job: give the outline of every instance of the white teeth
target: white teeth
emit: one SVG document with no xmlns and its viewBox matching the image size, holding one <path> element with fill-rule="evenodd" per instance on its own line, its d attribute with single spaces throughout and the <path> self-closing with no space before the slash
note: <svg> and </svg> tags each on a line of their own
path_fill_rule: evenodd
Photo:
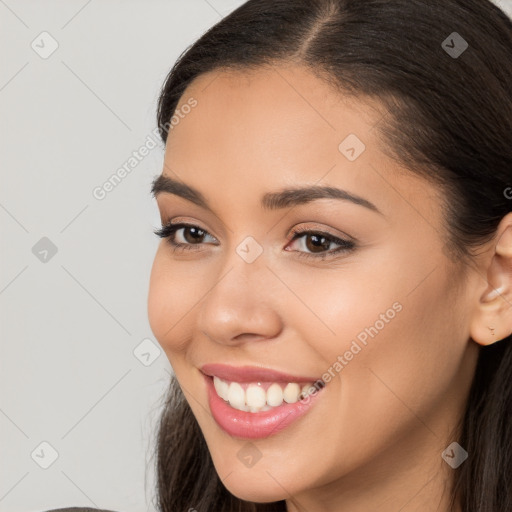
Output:
<svg viewBox="0 0 512 512">
<path fill-rule="evenodd" d="M 247 387 L 246 393 L 246 402 L 249 407 L 254 408 L 262 408 L 266 403 L 267 398 L 265 390 L 261 387 L 257 385 L 252 384 Z"/>
<path fill-rule="evenodd" d="M 283 392 L 281 387 L 278 383 L 274 383 L 270 385 L 267 391 L 267 405 L 275 407 L 281 405 L 283 400 Z"/>
<path fill-rule="evenodd" d="M 288 383 L 285 388 L 283 394 L 283 399 L 288 403 L 294 403 L 298 401 L 301 390 L 300 386 L 296 383 Z"/>
<path fill-rule="evenodd" d="M 237 409 L 242 410 L 245 405 L 245 393 L 242 387 L 237 382 L 233 382 L 229 385 L 228 396 L 228 400 L 231 406 Z"/>
<path fill-rule="evenodd" d="M 302 387 L 301 394 L 304 398 L 305 397 L 309 394 L 309 391 L 312 386 L 309 384 L 307 384 Z"/>
<path fill-rule="evenodd" d="M 251 383 L 245 389 L 237 382 L 227 382 L 215 376 L 213 376 L 213 382 L 216 393 L 232 407 L 239 410 L 253 412 L 267 411 L 274 407 L 282 405 L 283 401 L 290 404 L 295 403 L 308 395 L 310 389 L 315 389 L 313 383 L 301 386 L 297 383 L 288 383 L 284 388 L 278 383 L 272 383 L 266 391 L 259 383 Z"/>
<path fill-rule="evenodd" d="M 215 389 L 218 395 L 226 401 L 228 401 L 228 395 L 229 385 L 224 381 L 218 378 L 219 377 L 214 377 L 213 381 Z"/>
</svg>

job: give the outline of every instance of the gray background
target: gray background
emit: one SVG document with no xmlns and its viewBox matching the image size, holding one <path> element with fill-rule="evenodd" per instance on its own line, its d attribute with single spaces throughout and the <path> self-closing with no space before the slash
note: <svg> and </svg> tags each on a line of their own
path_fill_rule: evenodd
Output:
<svg viewBox="0 0 512 512">
<path fill-rule="evenodd" d="M 156 96 L 168 71 L 180 53 L 206 29 L 244 1 L 240 0 L 87 0 L 32 1 L 0 0 L 0 131 L 0 217 L 1 257 L 0 274 L 1 342 L 0 365 L 0 512 L 35 512 L 66 506 L 93 506 L 125 512 L 154 511 L 154 476 L 151 455 L 158 416 L 171 367 L 154 339 L 147 320 L 146 304 L 149 275 L 158 240 L 151 231 L 160 225 L 157 208 L 148 192 L 152 178 L 161 172 L 163 149 L 159 142 L 102 201 L 95 198 L 92 191 L 107 181 L 150 138 L 154 146 Z M 501 0 L 498 4 L 512 15 L 512 0 Z"/>
</svg>

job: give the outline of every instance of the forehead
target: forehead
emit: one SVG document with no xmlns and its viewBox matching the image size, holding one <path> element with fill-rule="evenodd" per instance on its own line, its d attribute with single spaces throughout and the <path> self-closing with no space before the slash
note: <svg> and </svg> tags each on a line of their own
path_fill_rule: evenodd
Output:
<svg viewBox="0 0 512 512">
<path fill-rule="evenodd" d="M 180 121 L 170 130 L 167 142 L 165 160 L 168 169 L 173 169 L 183 180 L 211 196 L 213 200 L 240 197 L 247 203 L 255 196 L 259 197 L 268 191 L 304 184 L 334 185 L 367 197 L 384 212 L 394 210 L 397 215 L 414 215 L 422 222 L 420 217 L 439 220 L 439 191 L 384 154 L 376 126 L 386 113 L 379 101 L 345 96 L 305 68 L 294 66 L 278 66 L 248 70 L 219 70 L 201 75 L 186 89 L 177 107 Z M 198 102 L 192 110 L 182 108 L 191 98 Z M 355 150 L 356 158 L 349 151 L 352 146 Z M 222 191 L 217 185 L 223 183 Z"/>
<path fill-rule="evenodd" d="M 325 148 L 338 149 L 339 138 L 351 131 L 370 144 L 375 144 L 371 130 L 383 116 L 384 108 L 376 101 L 367 100 L 362 101 L 344 96 L 303 66 L 270 66 L 246 70 L 218 70 L 201 75 L 186 89 L 177 107 L 178 112 L 192 96 L 199 104 L 186 124 L 198 135 L 204 136 L 206 141 L 222 142 L 226 133 L 230 135 L 230 142 L 251 141 L 254 148 L 257 143 L 264 143 L 267 149 L 277 147 L 283 151 L 307 137 L 309 146 L 316 146 L 323 140 Z M 190 136 L 183 130 L 171 130 L 171 144 L 179 138 L 178 132 Z"/>
</svg>

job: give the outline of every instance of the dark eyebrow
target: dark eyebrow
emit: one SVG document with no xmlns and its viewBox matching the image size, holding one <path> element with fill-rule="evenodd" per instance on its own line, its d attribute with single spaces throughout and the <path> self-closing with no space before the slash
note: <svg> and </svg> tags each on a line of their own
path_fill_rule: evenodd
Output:
<svg viewBox="0 0 512 512">
<path fill-rule="evenodd" d="M 383 216 L 383 213 L 371 202 L 361 197 L 341 189 L 327 186 L 309 186 L 311 187 L 291 188 L 285 189 L 278 192 L 266 193 L 263 196 L 261 201 L 262 207 L 268 210 L 275 210 L 308 203 L 315 200 L 324 198 L 346 200 L 369 209 Z M 167 176 L 161 175 L 153 180 L 151 191 L 154 197 L 161 193 L 167 193 L 176 195 L 188 200 L 203 208 L 213 212 L 203 195 L 196 189 L 179 181 L 173 179 Z"/>
</svg>

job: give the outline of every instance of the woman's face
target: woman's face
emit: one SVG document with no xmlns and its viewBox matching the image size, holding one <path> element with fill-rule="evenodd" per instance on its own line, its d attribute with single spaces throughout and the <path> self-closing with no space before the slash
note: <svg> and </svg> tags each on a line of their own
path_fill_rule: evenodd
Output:
<svg viewBox="0 0 512 512">
<path fill-rule="evenodd" d="M 465 280 L 443 247 L 442 198 L 434 186 L 401 168 L 381 151 L 375 127 L 384 114 L 378 105 L 343 97 L 302 67 L 282 67 L 252 72 L 214 72 L 200 76 L 184 93 L 169 133 L 162 176 L 197 190 L 206 205 L 160 178 L 156 195 L 162 223 L 187 223 L 193 228 L 179 228 L 171 238 L 187 247 L 174 252 L 167 238 L 160 242 L 152 270 L 148 302 L 150 326 L 169 360 L 207 442 L 216 470 L 227 488 L 238 497 L 251 501 L 275 501 L 292 497 L 305 506 L 315 495 L 326 504 L 345 488 L 345 500 L 379 480 L 368 500 L 403 505 L 403 499 L 386 493 L 386 481 L 401 482 L 410 497 L 434 477 L 446 479 L 452 470 L 441 458 L 442 451 L 455 439 L 450 435 L 459 419 L 474 371 L 478 348 L 469 339 L 468 305 L 475 280 Z M 289 380 L 303 378 L 300 387 L 321 378 L 326 385 L 300 405 Z M 346 191 L 325 195 L 302 192 L 280 202 L 265 195 L 312 187 L 329 187 Z M 230 400 L 208 395 L 214 384 L 201 370 L 224 378 L 218 389 Z M 259 412 L 239 410 L 275 399 L 277 404 L 284 392 L 283 405 Z M 231 370 L 248 366 L 276 370 L 293 378 Z M 227 364 L 227 373 L 204 364 Z"/>
</svg>

